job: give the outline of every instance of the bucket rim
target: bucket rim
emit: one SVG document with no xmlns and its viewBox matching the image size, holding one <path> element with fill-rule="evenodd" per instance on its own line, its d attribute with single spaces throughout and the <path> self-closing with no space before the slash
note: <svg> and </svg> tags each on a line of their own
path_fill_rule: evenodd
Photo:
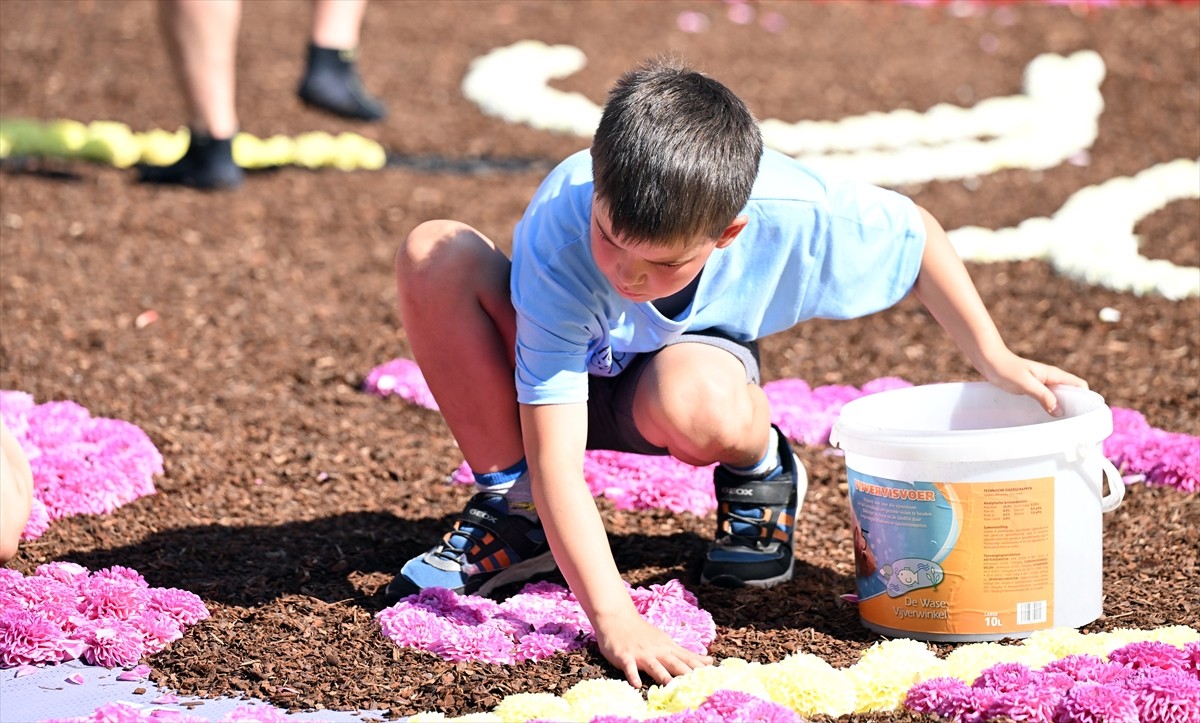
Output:
<svg viewBox="0 0 1200 723">
<path fill-rule="evenodd" d="M 892 389 L 861 397 L 845 404 L 831 430 L 830 444 L 850 454 L 907 461 L 954 461 L 971 462 L 1025 459 L 1065 454 L 1070 457 L 1081 456 L 1090 448 L 1097 446 L 1111 435 L 1113 426 L 1111 410 L 1098 393 L 1090 390 L 1059 385 L 1051 388 L 1064 406 L 1085 410 L 1078 413 L 1024 425 L 978 429 L 944 430 L 901 428 L 862 421 L 863 411 L 883 403 L 894 402 L 897 397 L 918 395 L 933 389 L 944 395 L 958 389 L 959 395 L 976 394 L 1021 398 L 987 382 L 947 382 Z"/>
</svg>

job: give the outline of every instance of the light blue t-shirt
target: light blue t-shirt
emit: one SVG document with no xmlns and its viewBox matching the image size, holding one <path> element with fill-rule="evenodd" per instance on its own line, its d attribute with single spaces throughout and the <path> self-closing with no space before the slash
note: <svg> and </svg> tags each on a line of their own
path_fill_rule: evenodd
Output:
<svg viewBox="0 0 1200 723">
<path fill-rule="evenodd" d="M 716 330 L 741 341 L 756 340 L 813 318 L 846 319 L 874 313 L 895 304 L 909 292 L 918 274 L 925 238 L 924 225 L 914 203 L 903 195 L 866 184 L 825 179 L 784 154 L 766 150 L 745 213 L 750 222 L 730 246 L 715 250 L 704 267 L 692 302 L 673 319 L 662 316 L 652 303 L 636 303 L 621 297 L 597 268 L 590 251 L 590 227 L 593 187 L 590 152 L 583 150 L 566 159 L 544 179 L 514 231 L 511 295 L 517 313 L 516 382 L 521 404 L 572 403 L 588 400 L 587 374 L 610 376 L 620 373 L 636 354 L 657 350 L 687 331 Z"/>
</svg>

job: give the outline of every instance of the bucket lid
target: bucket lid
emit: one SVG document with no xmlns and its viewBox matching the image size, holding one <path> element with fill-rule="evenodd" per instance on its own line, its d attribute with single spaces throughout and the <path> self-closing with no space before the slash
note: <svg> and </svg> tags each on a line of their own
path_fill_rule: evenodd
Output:
<svg viewBox="0 0 1200 723">
<path fill-rule="evenodd" d="M 883 459 L 910 461 L 963 462 L 1013 460 L 1065 453 L 1070 460 L 1087 453 L 1113 432 L 1112 412 L 1098 393 L 1074 387 L 1057 386 L 1052 389 L 1064 413 L 1061 417 L 1051 417 L 1030 396 L 1010 394 L 987 382 L 965 382 L 916 386 L 891 390 L 863 396 L 844 405 L 830 435 L 830 443 L 848 452 Z"/>
</svg>

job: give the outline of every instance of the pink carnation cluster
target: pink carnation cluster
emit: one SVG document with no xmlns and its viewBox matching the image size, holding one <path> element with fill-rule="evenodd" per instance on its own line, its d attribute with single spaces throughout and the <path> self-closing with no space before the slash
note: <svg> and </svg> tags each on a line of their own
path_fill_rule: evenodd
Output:
<svg viewBox="0 0 1200 723">
<path fill-rule="evenodd" d="M 473 661 L 506 664 L 546 658 L 558 653 L 580 649 L 594 639 L 592 628 L 574 595 L 561 586 L 546 582 L 527 584 L 520 593 L 501 603 L 480 596 L 460 595 L 443 588 L 430 588 L 408 597 L 379 613 L 377 617 L 384 635 L 400 646 L 425 650 L 449 661 Z M 675 579 L 661 585 L 629 589 L 638 612 L 648 621 L 665 632 L 684 648 L 703 654 L 717 632 L 711 615 L 699 608 L 695 596 Z"/>
<path fill-rule="evenodd" d="M 613 501 L 615 508 L 625 510 L 666 509 L 676 513 L 688 512 L 702 517 L 715 508 L 716 504 L 712 481 L 713 466 L 694 467 L 669 456 L 650 456 L 604 450 L 587 450 L 584 457 L 584 478 L 593 497 L 603 496 Z M 465 461 L 451 476 L 451 481 L 461 484 L 471 484 L 475 480 Z"/>
<path fill-rule="evenodd" d="M 763 385 L 763 390 L 770 402 L 772 421 L 791 439 L 807 445 L 820 445 L 829 443 L 831 430 L 845 404 L 860 397 L 879 392 L 913 386 L 909 382 L 896 378 L 885 377 L 868 382 L 861 389 L 847 385 L 834 385 L 820 386 L 814 389 L 801 379 L 786 379 L 769 382 Z"/>
<path fill-rule="evenodd" d="M 652 723 L 728 723 L 732 721 L 753 721 L 757 723 L 801 723 L 805 720 L 789 707 L 744 692 L 732 690 L 716 690 L 696 708 L 656 717 L 643 718 L 615 715 L 604 715 L 593 717 L 589 723 L 636 723 L 643 720 Z"/>
<path fill-rule="evenodd" d="M 1190 643 L 1182 649 L 1163 642 L 1135 642 L 1111 652 L 1108 662 L 1094 655 L 1070 655 L 1035 671 L 1019 663 L 1001 663 L 986 669 L 970 686 L 955 677 L 937 677 L 919 683 L 907 692 L 905 707 L 919 713 L 930 714 L 961 723 L 981 723 L 997 718 L 1052 721 L 1059 723 L 1193 723 L 1200 720 L 1200 675 L 1196 667 L 1200 654 L 1200 643 Z"/>
<path fill-rule="evenodd" d="M 42 723 L 203 723 L 214 719 L 194 716 L 178 711 L 160 708 L 145 709 L 129 703 L 113 702 L 101 706 L 85 717 L 53 719 L 45 719 Z M 246 705 L 234 709 L 218 720 L 221 723 L 287 723 L 293 719 L 283 711 L 269 705 Z"/>
<path fill-rule="evenodd" d="M 155 493 L 153 475 L 163 473 L 163 460 L 155 445 L 141 429 L 125 421 L 92 417 L 86 409 L 68 400 L 37 405 L 31 396 L 23 392 L 0 390 L 0 415 L 29 459 L 34 481 L 34 502 L 30 519 L 22 535 L 24 539 L 34 539 L 42 535 L 54 519 L 80 514 L 103 514 L 140 497 Z"/>
<path fill-rule="evenodd" d="M 593 450 L 586 453 L 584 473 L 592 495 L 610 498 L 618 509 L 660 509 L 704 515 L 716 507 L 711 484 L 711 467 L 696 468 L 669 457 L 657 457 L 607 451 Z M 1200 489 L 1200 437 L 1150 427 L 1142 414 L 1132 410 L 1113 408 L 1114 432 L 1104 444 L 1104 453 L 1129 475 L 1143 474 L 1149 483 L 1174 487 L 1189 493 Z M 844 404 L 872 393 L 913 386 L 902 378 L 886 377 L 870 381 L 859 388 L 847 385 L 829 385 L 813 388 L 801 379 L 776 380 L 762 385 L 771 407 L 772 420 L 788 438 L 806 445 L 825 445 Z M 392 395 L 433 410 L 439 409 L 415 361 L 397 358 L 370 371 L 364 384 L 366 391 L 384 397 Z M 465 462 L 452 474 L 452 481 L 468 485 L 474 480 Z"/>
<path fill-rule="evenodd" d="M 439 408 L 424 379 L 423 375 L 415 361 L 398 357 L 371 370 L 364 381 L 364 391 L 383 397 L 395 395 L 409 402 L 425 408 L 437 411 Z"/>
<path fill-rule="evenodd" d="M 34 575 L 27 577 L 12 569 L 0 568 L 0 668 L 54 664 L 78 658 L 92 664 L 109 668 L 135 665 L 143 657 L 154 654 L 182 636 L 185 629 L 210 616 L 203 602 L 194 593 L 172 588 L 153 588 L 134 570 L 116 565 L 90 574 L 83 566 L 67 562 L 54 562 L 39 566 Z"/>
<path fill-rule="evenodd" d="M 1127 475 L 1140 474 L 1145 476 L 1147 483 L 1174 487 L 1186 492 L 1200 491 L 1200 438 L 1182 433 L 1172 433 L 1150 426 L 1142 414 L 1131 409 L 1113 408 L 1114 433 L 1103 443 L 1104 454 Z"/>
</svg>

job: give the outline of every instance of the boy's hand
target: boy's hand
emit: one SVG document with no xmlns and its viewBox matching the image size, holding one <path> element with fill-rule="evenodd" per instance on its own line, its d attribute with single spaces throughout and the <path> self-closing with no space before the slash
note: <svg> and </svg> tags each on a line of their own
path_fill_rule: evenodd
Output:
<svg viewBox="0 0 1200 723">
<path fill-rule="evenodd" d="M 686 674 L 697 668 L 713 664 L 713 657 L 698 655 L 679 646 L 667 635 L 635 612 L 595 626 L 595 635 L 602 653 L 609 662 L 624 672 L 630 685 L 638 688 L 642 685 L 638 670 L 645 671 L 657 684 L 664 685 L 674 677 Z"/>
<path fill-rule="evenodd" d="M 1049 387 L 1056 385 L 1065 385 L 1087 389 L 1088 385 L 1086 381 L 1057 367 L 1022 358 L 1006 349 L 994 359 L 989 359 L 982 365 L 981 371 L 989 382 L 1011 393 L 1028 395 L 1037 401 L 1051 416 L 1058 417 L 1063 414 L 1056 397 Z"/>
<path fill-rule="evenodd" d="M 1056 398 L 1048 387 L 1058 384 L 1087 388 L 1085 381 L 1056 367 L 1036 362 L 1017 356 L 1008 349 L 944 230 L 927 210 L 917 207 L 925 223 L 926 239 L 920 269 L 914 288 L 917 296 L 973 364 L 988 381 L 1008 392 L 1027 395 L 1033 398 L 1051 415 L 1057 417 L 1063 415 Z"/>
</svg>

